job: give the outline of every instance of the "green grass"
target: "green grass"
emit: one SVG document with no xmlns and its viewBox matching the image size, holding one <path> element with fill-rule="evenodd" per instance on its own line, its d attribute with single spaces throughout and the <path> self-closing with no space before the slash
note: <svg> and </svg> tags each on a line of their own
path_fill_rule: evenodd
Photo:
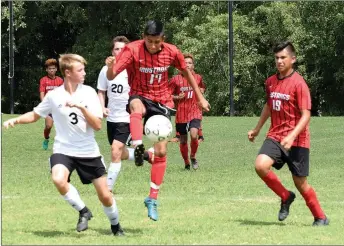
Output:
<svg viewBox="0 0 344 246">
<path fill-rule="evenodd" d="M 316 191 L 321 204 L 331 221 L 329 227 L 312 228 L 313 218 L 300 194 L 296 193 L 297 197 L 291 208 L 291 212 L 287 220 L 279 222 L 277 218 L 280 202 L 277 196 L 256 176 L 253 165 L 256 155 L 264 139 L 265 127 L 255 144 L 248 142 L 247 133 L 257 122 L 257 118 L 240 118 L 206 117 L 204 121 L 204 132 L 206 141 L 200 145 L 198 155 L 200 169 L 196 171 L 184 172 L 178 144 L 169 143 L 168 164 L 165 179 L 160 192 L 159 221 L 155 222 L 148 219 L 143 202 L 149 191 L 150 165 L 146 164 L 142 167 L 136 167 L 133 162 L 125 161 L 116 186 L 116 197 L 119 210 L 121 223 L 126 233 L 125 238 L 115 238 L 111 236 L 109 223 L 98 200 L 93 185 L 83 186 L 74 172 L 72 182 L 77 188 L 88 207 L 92 210 L 94 217 L 89 223 L 89 230 L 79 233 L 75 230 L 78 214 L 60 197 L 50 179 L 48 159 L 51 154 L 52 144 L 47 152 L 41 149 L 44 120 L 30 125 L 20 125 L 13 129 L 2 130 L 2 245 L 15 244 L 83 245 L 130 244 L 243 244 L 343 244 L 344 212 L 344 178 L 344 146 L 343 142 L 344 128 L 344 118 L 311 118 L 311 167 L 309 181 Z M 104 123 L 104 129 L 97 133 L 97 139 L 107 164 L 110 159 L 110 150 L 106 137 L 106 128 Z M 295 191 L 288 168 L 285 167 L 277 173 L 286 187 Z M 2 115 L 2 121 L 8 119 L 10 115 Z"/>
</svg>

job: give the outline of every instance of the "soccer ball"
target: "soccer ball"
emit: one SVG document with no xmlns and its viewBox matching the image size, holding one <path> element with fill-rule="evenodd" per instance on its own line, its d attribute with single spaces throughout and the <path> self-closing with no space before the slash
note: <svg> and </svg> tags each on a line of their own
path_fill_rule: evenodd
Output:
<svg viewBox="0 0 344 246">
<path fill-rule="evenodd" d="M 167 138 L 171 135 L 173 128 L 172 130 L 172 125 L 169 119 L 166 117 L 162 115 L 155 115 L 151 117 L 147 120 L 147 121 L 144 128 L 145 132 L 145 135 L 153 142 L 159 142 L 165 140 L 169 139 Z"/>
</svg>

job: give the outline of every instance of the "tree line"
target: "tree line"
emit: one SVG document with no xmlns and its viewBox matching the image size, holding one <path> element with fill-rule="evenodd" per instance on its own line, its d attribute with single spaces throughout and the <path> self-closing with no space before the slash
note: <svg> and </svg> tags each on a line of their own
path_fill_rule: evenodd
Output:
<svg viewBox="0 0 344 246">
<path fill-rule="evenodd" d="M 74 2 L 52 1 L 26 1 L 14 0 L 14 49 L 15 113 L 22 113 L 30 110 L 39 103 L 39 79 L 45 75 L 44 61 L 49 58 L 57 58 L 64 53 L 77 53 L 85 57 L 88 62 L 86 69 L 86 83 L 96 88 L 97 78 L 105 59 L 110 53 L 111 41 L 114 36 L 124 35 L 133 41 L 141 38 L 143 27 L 149 19 L 160 19 L 165 23 L 166 41 L 175 44 L 184 52 L 192 53 L 195 58 L 195 70 L 202 75 L 207 86 L 206 97 L 212 106 L 212 110 L 206 115 L 229 115 L 229 55 L 228 2 L 216 1 L 161 2 L 87 1 Z M 264 89 L 264 82 L 266 78 L 276 72 L 272 50 L 273 45 L 278 41 L 291 40 L 297 48 L 297 70 L 304 76 L 311 90 L 313 115 L 344 115 L 344 3 L 331 1 L 263 2 L 248 2 L 234 2 L 233 15 L 234 55 L 234 98 L 235 114 L 239 116 L 258 116 L 265 102 Z M 7 1 L 2 1 L 1 66 L 1 98 L 2 112 L 10 113 L 10 86 L 8 82 L 9 59 L 8 55 L 9 35 L 9 14 Z M 177 71 L 170 71 L 172 76 Z"/>
</svg>

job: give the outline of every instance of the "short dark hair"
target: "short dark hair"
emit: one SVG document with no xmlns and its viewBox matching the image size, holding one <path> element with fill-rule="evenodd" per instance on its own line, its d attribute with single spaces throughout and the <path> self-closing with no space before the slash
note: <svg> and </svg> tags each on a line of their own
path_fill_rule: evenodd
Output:
<svg viewBox="0 0 344 246">
<path fill-rule="evenodd" d="M 193 55 L 189 53 L 185 53 L 184 55 L 184 59 L 188 58 L 192 59 L 193 62 L 194 60 L 194 59 Z"/>
<path fill-rule="evenodd" d="M 281 51 L 286 48 L 287 48 L 288 52 L 295 56 L 296 54 L 295 49 L 293 45 L 290 41 L 282 41 L 284 42 L 277 43 L 273 48 L 273 52 L 276 53 L 280 52 Z"/>
<path fill-rule="evenodd" d="M 148 21 L 144 30 L 144 35 L 157 36 L 163 36 L 164 34 L 164 26 L 162 22 L 158 20 L 152 20 Z"/>
<path fill-rule="evenodd" d="M 111 46 L 112 47 L 111 49 L 112 51 L 116 42 L 122 42 L 126 44 L 130 42 L 129 41 L 127 37 L 123 36 L 115 36 L 117 37 L 113 38 Z"/>
</svg>

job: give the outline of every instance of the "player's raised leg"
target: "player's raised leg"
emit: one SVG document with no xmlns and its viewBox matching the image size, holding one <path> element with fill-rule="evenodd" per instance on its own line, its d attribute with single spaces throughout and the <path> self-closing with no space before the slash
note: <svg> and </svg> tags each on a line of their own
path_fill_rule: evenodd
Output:
<svg viewBox="0 0 344 246">
<path fill-rule="evenodd" d="M 160 187 L 163 181 L 166 169 L 167 163 L 167 159 L 166 155 L 167 151 L 167 145 L 168 141 L 167 140 L 156 143 L 154 146 L 154 153 L 155 155 L 154 160 L 152 164 L 151 170 L 151 174 L 150 191 L 149 195 L 144 201 L 146 208 L 147 206 L 148 212 L 148 217 L 155 221 L 159 220 L 158 219 L 157 205 L 158 206 L 157 200 Z"/>
<path fill-rule="evenodd" d="M 130 130 L 132 137 L 132 142 L 135 147 L 135 163 L 138 167 L 139 166 L 143 165 L 144 159 L 144 154 L 145 148 L 143 144 L 142 137 L 143 139 L 143 127 L 142 118 L 145 114 L 146 113 L 146 109 L 144 105 L 140 99 L 136 97 L 134 97 L 130 99 L 129 105 L 130 109 Z"/>
<path fill-rule="evenodd" d="M 50 134 L 51 130 L 53 126 L 53 119 L 49 116 L 48 115 L 45 119 L 44 137 L 44 138 L 42 146 L 44 150 L 47 150 L 48 149 Z"/>
<path fill-rule="evenodd" d="M 72 160 L 67 156 L 60 154 L 53 154 L 50 159 L 51 164 L 52 168 L 51 173 L 52 180 L 55 186 L 65 201 L 69 203 L 73 208 L 79 212 L 79 217 L 76 229 L 78 232 L 86 230 L 88 227 L 88 220 L 92 219 L 92 214 L 90 210 L 86 206 L 80 196 L 78 191 L 73 185 L 68 182 L 68 178 L 70 174 L 74 169 L 72 166 Z"/>
<path fill-rule="evenodd" d="M 260 177 L 271 190 L 277 195 L 281 198 L 281 207 L 279 212 L 278 219 L 281 221 L 285 220 L 289 214 L 289 209 L 291 204 L 295 198 L 295 194 L 292 192 L 287 190 L 282 184 L 275 173 L 271 169 L 272 165 L 276 162 L 272 158 L 267 155 L 263 154 L 259 154 L 256 159 L 255 165 L 255 169 L 257 173 Z M 264 150 L 264 144 L 262 148 Z"/>
<path fill-rule="evenodd" d="M 204 142 L 205 138 L 204 140 L 202 125 L 198 130 L 198 141 L 200 142 Z"/>
</svg>

